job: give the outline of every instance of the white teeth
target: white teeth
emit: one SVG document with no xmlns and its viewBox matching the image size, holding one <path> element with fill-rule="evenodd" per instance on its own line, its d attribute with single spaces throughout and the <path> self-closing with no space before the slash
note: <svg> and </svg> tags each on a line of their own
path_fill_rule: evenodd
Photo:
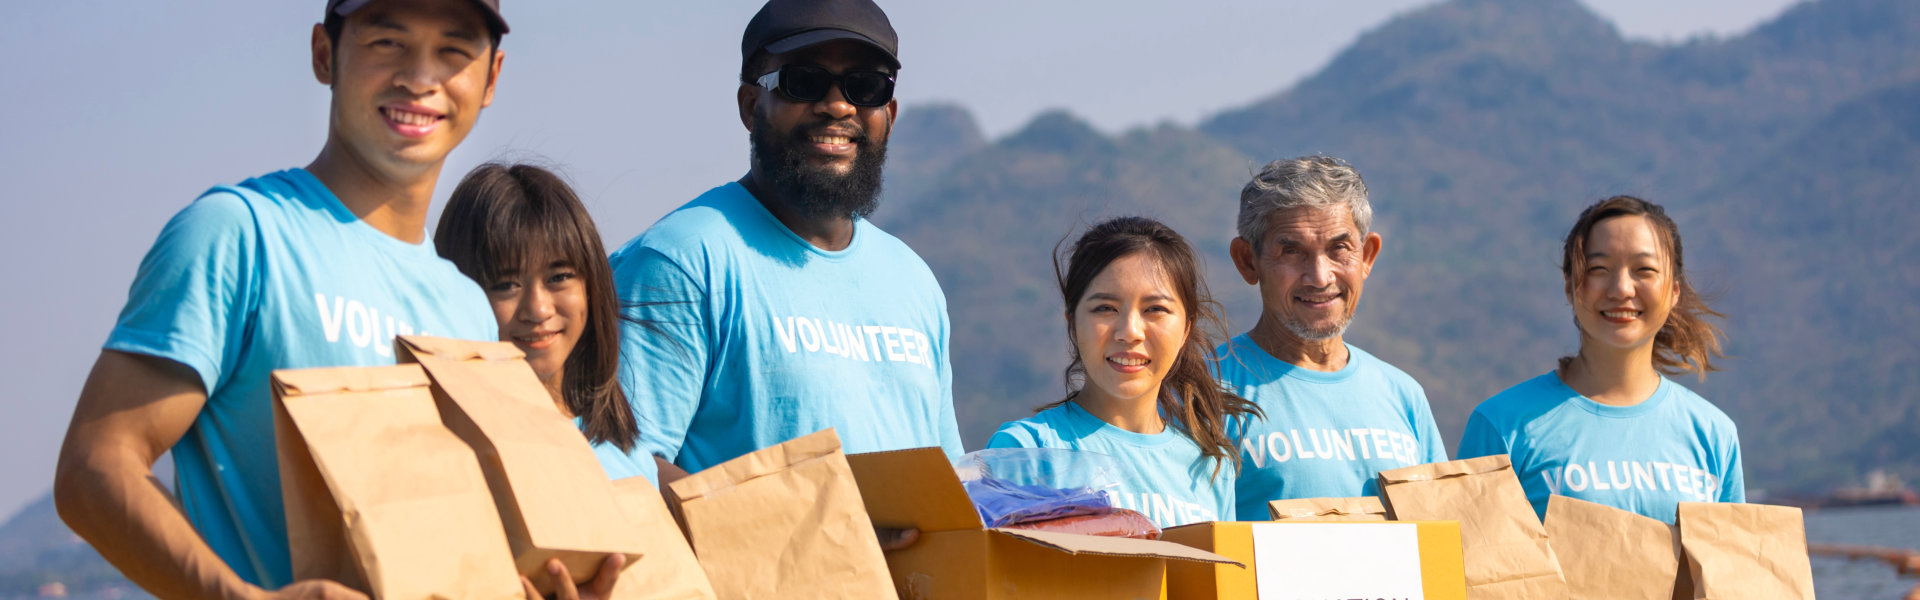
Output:
<svg viewBox="0 0 1920 600">
<path fill-rule="evenodd" d="M 1612 311 L 1610 312 L 1603 312 L 1603 315 L 1610 318 L 1630 318 L 1640 315 L 1639 311 Z"/>
<path fill-rule="evenodd" d="M 384 114 L 390 119 L 401 124 L 421 126 L 431 123 L 434 117 L 422 114 L 390 109 L 383 109 Z"/>
<path fill-rule="evenodd" d="M 1147 364 L 1148 360 L 1144 358 L 1126 357 L 1109 358 L 1114 363 L 1124 366 L 1141 366 Z"/>
<path fill-rule="evenodd" d="M 847 144 L 851 142 L 850 138 L 837 136 L 814 136 L 810 139 L 815 143 L 828 144 Z"/>
</svg>

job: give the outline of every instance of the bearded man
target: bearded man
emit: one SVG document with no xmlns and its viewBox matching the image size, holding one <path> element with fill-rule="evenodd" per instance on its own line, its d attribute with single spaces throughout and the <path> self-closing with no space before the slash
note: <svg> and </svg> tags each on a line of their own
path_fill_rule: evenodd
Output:
<svg viewBox="0 0 1920 600">
<path fill-rule="evenodd" d="M 622 346 L 623 382 L 639 419 L 638 451 L 654 455 L 661 483 L 824 428 L 835 428 L 848 454 L 938 445 L 957 458 L 961 448 L 952 402 L 946 299 L 930 269 L 909 247 L 864 219 L 877 207 L 886 144 L 898 108 L 892 92 L 899 67 L 896 35 L 884 13 L 870 0 L 772 0 L 750 21 L 743 37 L 738 109 L 753 146 L 750 169 L 743 178 L 710 190 L 666 216 L 611 256 L 627 319 Z"/>
<path fill-rule="evenodd" d="M 1343 341 L 1343 335 L 1354 314 L 1364 286 L 1382 246 L 1382 235 L 1370 230 L 1372 210 L 1361 175 L 1344 161 L 1320 155 L 1271 162 L 1242 189 L 1238 219 L 1238 235 L 1229 246 L 1236 268 L 1248 284 L 1258 286 L 1263 310 L 1254 328 L 1219 347 L 1218 375 L 1225 385 L 1262 408 L 1266 417 L 1240 427 L 1241 463 L 1236 488 L 1238 519 L 1267 520 L 1269 500 L 1377 495 L 1376 475 L 1379 471 L 1448 459 L 1422 387 L 1404 372 Z"/>
</svg>

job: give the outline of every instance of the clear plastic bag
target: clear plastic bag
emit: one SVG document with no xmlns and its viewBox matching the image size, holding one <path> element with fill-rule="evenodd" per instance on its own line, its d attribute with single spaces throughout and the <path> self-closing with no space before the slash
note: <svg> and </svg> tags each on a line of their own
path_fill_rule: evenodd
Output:
<svg viewBox="0 0 1920 600">
<path fill-rule="evenodd" d="M 963 456 L 955 462 L 955 468 L 984 523 L 990 528 L 1073 516 L 1107 514 L 1114 508 L 1106 491 L 1119 485 L 1122 469 L 1114 457 L 1092 452 L 1042 448 L 1004 448 L 977 451 Z"/>
</svg>

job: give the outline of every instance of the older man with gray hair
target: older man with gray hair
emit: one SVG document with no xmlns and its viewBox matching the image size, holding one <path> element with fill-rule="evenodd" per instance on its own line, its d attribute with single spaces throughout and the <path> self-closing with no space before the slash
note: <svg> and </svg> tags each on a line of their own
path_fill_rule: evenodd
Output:
<svg viewBox="0 0 1920 600">
<path fill-rule="evenodd" d="M 1220 347 L 1218 373 L 1222 382 L 1263 409 L 1266 417 L 1241 426 L 1242 461 L 1236 489 L 1238 519 L 1266 520 L 1268 501 L 1281 499 L 1378 495 L 1375 475 L 1382 470 L 1446 460 L 1445 450 L 1421 386 L 1407 374 L 1342 340 L 1382 246 L 1381 234 L 1370 231 L 1372 213 L 1364 181 L 1353 167 L 1333 157 L 1311 156 L 1270 162 L 1241 191 L 1237 236 L 1230 245 L 1233 262 L 1245 281 L 1258 287 L 1264 308 L 1254 328 Z"/>
</svg>

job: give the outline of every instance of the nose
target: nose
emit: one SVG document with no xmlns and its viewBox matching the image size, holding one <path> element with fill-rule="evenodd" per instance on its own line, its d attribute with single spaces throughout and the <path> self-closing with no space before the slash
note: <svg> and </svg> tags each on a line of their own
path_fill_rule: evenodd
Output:
<svg viewBox="0 0 1920 600">
<path fill-rule="evenodd" d="M 1332 285 L 1335 281 L 1334 275 L 1336 266 L 1332 258 L 1324 255 L 1319 255 L 1312 258 L 1310 268 L 1303 274 L 1304 284 L 1316 288 L 1324 288 Z"/>
<path fill-rule="evenodd" d="M 1130 344 L 1135 343 L 1144 339 L 1145 321 L 1137 311 L 1127 311 L 1118 321 L 1115 325 L 1114 336 L 1114 341 Z"/>
<path fill-rule="evenodd" d="M 427 95 L 447 77 L 443 66 L 434 57 L 433 53 L 426 48 L 417 48 L 409 51 L 403 60 L 403 64 L 395 71 L 393 84 L 416 96 Z"/>
<path fill-rule="evenodd" d="M 1632 297 L 1634 288 L 1631 273 L 1627 270 L 1614 270 L 1606 280 L 1606 287 L 1605 291 L 1609 299 L 1620 300 Z"/>
<path fill-rule="evenodd" d="M 812 106 L 815 113 L 834 120 L 850 119 L 856 112 L 858 108 L 847 102 L 839 82 L 831 84 L 826 94 Z"/>
<path fill-rule="evenodd" d="M 552 293 L 541 285 L 534 285 L 523 288 L 527 291 L 522 294 L 516 313 L 516 318 L 524 323 L 533 324 L 539 324 L 551 318 L 555 313 L 555 309 Z"/>
</svg>

